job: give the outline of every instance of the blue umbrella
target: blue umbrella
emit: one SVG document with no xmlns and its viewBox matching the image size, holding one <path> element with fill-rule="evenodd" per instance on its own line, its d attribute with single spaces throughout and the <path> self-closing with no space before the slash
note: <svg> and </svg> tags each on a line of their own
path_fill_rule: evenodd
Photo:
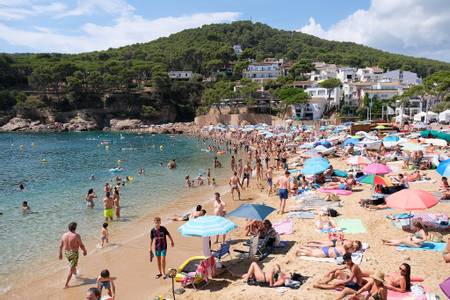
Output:
<svg viewBox="0 0 450 300">
<path fill-rule="evenodd" d="M 448 159 L 439 163 L 439 164 L 436 170 L 441 176 L 446 177 L 450 177 L 450 159 Z"/>
<path fill-rule="evenodd" d="M 332 145 L 329 141 L 325 140 L 322 140 L 320 143 L 321 145 L 327 148 L 333 147 L 332 146 Z"/>
<path fill-rule="evenodd" d="M 219 216 L 203 216 L 188 221 L 188 222 L 178 228 L 178 229 L 183 236 L 206 237 L 226 234 L 238 226 L 229 220 L 223 217 Z"/>
<path fill-rule="evenodd" d="M 320 157 L 313 157 L 315 158 L 306 159 L 304 163 L 304 167 L 302 173 L 305 175 L 313 175 L 321 173 L 328 169 L 330 166 L 330 164 L 328 160 L 324 158 Z"/>
<path fill-rule="evenodd" d="M 388 142 L 396 142 L 400 140 L 401 139 L 397 136 L 391 135 L 389 136 L 387 136 L 383 138 L 383 141 Z"/>
<path fill-rule="evenodd" d="M 347 146 L 351 144 L 356 145 L 359 143 L 359 140 L 354 138 L 350 138 L 344 141 L 344 146 Z"/>
<path fill-rule="evenodd" d="M 253 220 L 258 220 L 262 221 L 263 220 L 270 214 L 275 210 L 275 208 L 261 204 L 242 204 L 240 207 L 234 210 L 227 215 L 227 216 L 231 216 L 250 219 Z"/>
</svg>

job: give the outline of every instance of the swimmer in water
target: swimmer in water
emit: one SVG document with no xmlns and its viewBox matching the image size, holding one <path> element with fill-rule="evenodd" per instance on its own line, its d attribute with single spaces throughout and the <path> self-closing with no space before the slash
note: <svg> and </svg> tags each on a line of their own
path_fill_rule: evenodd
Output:
<svg viewBox="0 0 450 300">
<path fill-rule="evenodd" d="M 145 172 L 144 168 L 141 167 L 138 173 L 138 175 L 142 175 L 140 176 L 145 175 Z"/>
<path fill-rule="evenodd" d="M 90 177 L 90 180 L 94 181 L 95 180 L 95 176 L 93 173 Z"/>
<path fill-rule="evenodd" d="M 31 213 L 31 209 L 28 204 L 27 201 L 23 201 L 22 203 L 21 210 L 22 208 L 22 213 L 25 214 Z"/>
<path fill-rule="evenodd" d="M 19 187 L 20 191 L 24 191 L 25 189 L 24 185 L 22 184 L 20 184 Z"/>
</svg>

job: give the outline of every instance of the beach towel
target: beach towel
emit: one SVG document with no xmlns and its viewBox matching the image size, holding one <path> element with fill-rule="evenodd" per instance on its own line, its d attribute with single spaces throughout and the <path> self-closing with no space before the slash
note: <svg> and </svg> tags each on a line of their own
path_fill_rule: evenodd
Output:
<svg viewBox="0 0 450 300">
<path fill-rule="evenodd" d="M 307 256 L 300 256 L 299 258 L 302 260 L 309 261 L 324 262 L 338 264 L 343 264 L 343 260 L 342 257 L 334 258 L 313 257 Z M 356 252 L 352 254 L 352 261 L 356 264 L 358 265 L 361 264 L 363 256 L 363 253 L 361 252 Z"/>
<path fill-rule="evenodd" d="M 450 298 L 450 277 L 448 278 L 439 285 L 442 291 L 446 296 L 449 300 Z"/>
<path fill-rule="evenodd" d="M 426 300 L 426 294 L 420 295 L 416 295 L 412 292 L 401 293 L 396 291 L 388 290 L 387 300 Z M 430 290 L 428 287 L 423 287 L 423 288 L 427 294 Z"/>
<path fill-rule="evenodd" d="M 336 263 L 336 259 L 334 258 L 321 258 L 317 257 L 303 256 L 298 257 L 302 260 L 309 261 L 323 262 L 332 263 Z"/>
<path fill-rule="evenodd" d="M 341 219 L 337 220 L 337 226 L 342 229 L 343 232 L 347 234 L 367 233 L 365 232 L 367 232 L 361 220 L 359 219 Z"/>
<path fill-rule="evenodd" d="M 399 245 L 396 249 L 400 251 L 409 250 L 417 251 L 420 250 L 425 251 L 427 250 L 437 252 L 443 252 L 446 246 L 446 243 L 441 243 L 427 242 L 423 242 L 420 247 L 400 246 Z"/>
<path fill-rule="evenodd" d="M 312 211 L 292 211 L 288 213 L 288 217 L 290 218 L 307 219 L 314 219 L 315 213 Z M 277 230 L 276 228 L 275 230 Z M 275 228 L 275 225 L 274 226 Z"/>
<path fill-rule="evenodd" d="M 394 220 L 397 219 L 408 219 L 413 217 L 414 215 L 415 214 L 405 213 L 398 213 L 396 214 L 386 215 L 386 218 Z"/>
<path fill-rule="evenodd" d="M 352 194 L 352 191 L 348 190 L 332 189 L 321 188 L 317 191 L 324 193 L 332 193 L 343 196 L 347 196 Z"/>
<path fill-rule="evenodd" d="M 280 222 L 273 224 L 273 227 L 278 234 L 281 235 L 288 234 L 292 234 L 293 232 L 293 225 L 292 220 L 288 219 L 287 219 Z M 312 213 L 310 212 L 297 212 L 300 213 Z"/>
</svg>

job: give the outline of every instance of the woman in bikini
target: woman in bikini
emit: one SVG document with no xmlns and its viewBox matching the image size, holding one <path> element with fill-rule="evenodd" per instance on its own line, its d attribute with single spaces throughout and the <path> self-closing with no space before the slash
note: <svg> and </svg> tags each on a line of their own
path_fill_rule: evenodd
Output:
<svg viewBox="0 0 450 300">
<path fill-rule="evenodd" d="M 255 279 L 259 283 L 268 283 L 272 287 L 282 286 L 285 284 L 285 280 L 291 278 L 288 274 L 281 272 L 281 267 L 277 264 L 275 268 L 268 272 L 263 272 L 260 266 L 256 262 L 252 262 L 249 268 L 247 273 L 241 277 L 246 281 L 250 279 Z"/>
<path fill-rule="evenodd" d="M 318 247 L 300 246 L 296 252 L 296 256 L 306 256 L 322 258 L 336 258 L 342 256 L 346 253 L 347 250 L 342 246 L 334 246 L 336 247 L 328 246 L 324 246 L 317 248 Z"/>
<path fill-rule="evenodd" d="M 408 236 L 408 238 L 400 240 L 386 240 L 382 239 L 382 241 L 384 245 L 393 246 L 403 246 L 416 247 L 420 247 L 421 244 L 427 240 L 428 240 L 428 234 L 425 230 L 422 224 L 418 222 L 415 222 L 411 228 L 414 232 L 414 233 Z"/>
<path fill-rule="evenodd" d="M 352 190 L 352 186 L 356 183 L 353 177 L 353 175 L 349 174 L 347 179 L 341 179 L 340 181 L 336 182 L 332 182 L 325 185 L 324 188 L 329 189 L 349 190 Z"/>
<path fill-rule="evenodd" d="M 387 289 L 403 293 L 405 293 L 411 290 L 411 277 L 410 279 L 411 272 L 411 268 L 409 264 L 405 263 L 399 266 L 400 274 L 395 274 L 386 277 L 386 283 L 385 285 Z"/>
<path fill-rule="evenodd" d="M 92 208 L 94 207 L 94 199 L 98 197 L 97 196 L 94 191 L 93 189 L 89 189 L 85 199 L 87 204 L 87 207 Z"/>
</svg>

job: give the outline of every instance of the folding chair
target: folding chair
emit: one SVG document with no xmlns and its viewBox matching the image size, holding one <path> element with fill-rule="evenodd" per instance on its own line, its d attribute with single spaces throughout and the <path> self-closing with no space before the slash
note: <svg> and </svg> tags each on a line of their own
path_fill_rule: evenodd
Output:
<svg viewBox="0 0 450 300">
<path fill-rule="evenodd" d="M 218 250 L 214 251 L 212 251 L 212 255 L 220 262 L 222 258 L 228 255 L 232 258 L 230 248 L 230 244 L 228 243 L 223 243 Z"/>
<path fill-rule="evenodd" d="M 235 249 L 234 251 L 240 253 L 239 258 L 244 259 L 252 259 L 257 255 L 259 244 L 259 236 L 256 236 L 252 237 L 249 244 L 248 243 L 249 249 L 248 251 L 244 251 Z"/>
</svg>

